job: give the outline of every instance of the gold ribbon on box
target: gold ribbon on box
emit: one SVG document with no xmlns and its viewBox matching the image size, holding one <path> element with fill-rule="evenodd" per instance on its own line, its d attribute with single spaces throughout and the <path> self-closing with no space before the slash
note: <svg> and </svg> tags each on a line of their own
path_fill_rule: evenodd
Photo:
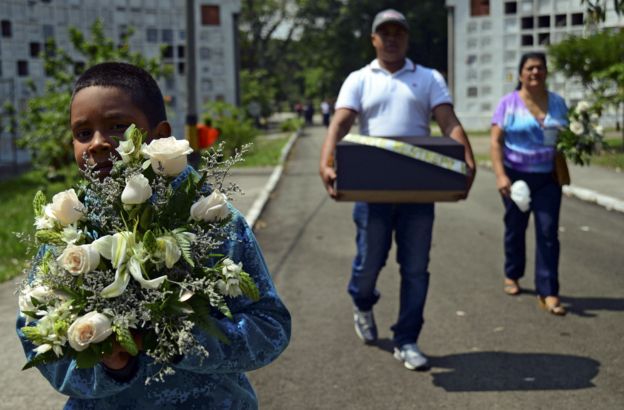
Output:
<svg viewBox="0 0 624 410">
<path fill-rule="evenodd" d="M 467 174 L 466 162 L 416 146 L 404 142 L 382 137 L 376 137 L 353 134 L 347 134 L 343 139 L 343 141 L 380 148 L 389 151 L 431 164 L 452 171 L 465 175 Z"/>
</svg>

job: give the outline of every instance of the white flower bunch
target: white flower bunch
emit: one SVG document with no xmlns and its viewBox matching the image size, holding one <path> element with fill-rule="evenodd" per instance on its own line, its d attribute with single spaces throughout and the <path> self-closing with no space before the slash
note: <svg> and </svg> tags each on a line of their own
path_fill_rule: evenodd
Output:
<svg viewBox="0 0 624 410">
<path fill-rule="evenodd" d="M 79 186 L 56 194 L 49 204 L 41 191 L 34 197 L 36 239 L 42 247 L 29 281 L 19 291 L 19 307 L 27 325 L 22 328 L 24 335 L 36 345 L 34 358 L 27 363 L 25 368 L 55 360 L 67 353 L 76 358 L 79 367 L 93 367 L 116 340 L 132 355 L 138 352 L 131 332 L 150 333 L 156 343 L 146 351 L 158 362 L 167 365 L 175 354 L 202 351 L 189 328 L 189 323 L 210 323 L 212 309 L 232 318 L 227 302 L 230 298 L 247 297 L 255 301 L 259 296 L 258 289 L 241 264 L 219 254 L 219 247 L 228 236 L 228 223 L 231 215 L 227 193 L 222 178 L 236 159 L 219 161 L 219 150 L 210 152 L 197 171 L 187 167 L 187 155 L 192 151 L 187 142 L 172 137 L 144 143 L 145 135 L 131 125 L 120 142 L 110 175 L 102 178 L 89 168 L 85 173 L 85 180 Z"/>
<path fill-rule="evenodd" d="M 583 165 L 589 163 L 590 159 L 593 154 L 596 147 L 602 141 L 604 132 L 603 127 L 598 123 L 600 118 L 600 108 L 582 99 L 575 107 L 571 109 L 568 115 L 569 119 L 569 127 L 561 132 L 557 145 L 557 149 L 565 154 L 565 156 L 576 164 Z"/>
</svg>

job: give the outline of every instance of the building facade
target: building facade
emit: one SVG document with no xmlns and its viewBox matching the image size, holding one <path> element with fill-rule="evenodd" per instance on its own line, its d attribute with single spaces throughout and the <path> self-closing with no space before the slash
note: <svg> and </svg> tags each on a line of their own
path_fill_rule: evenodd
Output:
<svg viewBox="0 0 624 410">
<path fill-rule="evenodd" d="M 193 0 L 194 34 L 187 31 L 186 0 L 0 0 L 0 105 L 8 101 L 21 108 L 25 106 L 27 99 L 33 95 L 27 83 L 32 80 L 39 90 L 43 89 L 46 77 L 40 54 L 48 38 L 53 38 L 59 47 L 67 51 L 75 60 L 80 61 L 81 55 L 72 49 L 68 33 L 68 27 L 76 27 L 88 36 L 89 30 L 98 17 L 102 22 L 107 37 L 116 40 L 131 26 L 135 31 L 130 40 L 130 51 L 139 52 L 149 58 L 158 56 L 162 46 L 164 50 L 163 63 L 172 65 L 174 75 L 158 81 L 167 103 L 168 116 L 176 136 L 183 137 L 185 120 L 187 112 L 187 76 L 191 57 L 195 58 L 195 79 L 194 84 L 197 112 L 201 120 L 202 105 L 211 100 L 221 100 L 236 104 L 239 100 L 238 67 L 237 21 L 240 10 L 240 0 Z M 13 146 L 13 137 L 5 132 L 0 139 L 0 163 L 28 161 L 26 152 L 16 152 Z M 190 34 L 194 36 L 194 51 L 187 50 L 187 38 Z"/>
<path fill-rule="evenodd" d="M 448 39 L 449 43 L 448 80 L 457 113 L 465 128 L 472 130 L 483 130 L 489 128 L 492 114 L 500 98 L 516 88 L 518 64 L 522 54 L 531 51 L 547 51 L 548 45 L 556 43 L 571 35 L 581 36 L 585 34 L 584 8 L 579 0 L 445 0 L 448 11 Z M 555 72 L 551 72 L 548 79 L 549 89 L 562 95 L 570 106 L 584 98 L 584 90 L 580 83 Z M 622 27 L 624 21 L 609 7 L 604 27 Z M 605 118 L 608 123 L 615 122 L 615 113 Z"/>
</svg>

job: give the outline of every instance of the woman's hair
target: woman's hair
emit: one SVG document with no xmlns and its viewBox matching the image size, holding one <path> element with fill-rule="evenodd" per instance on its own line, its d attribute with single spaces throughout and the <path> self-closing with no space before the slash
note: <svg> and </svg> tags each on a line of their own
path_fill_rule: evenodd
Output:
<svg viewBox="0 0 624 410">
<path fill-rule="evenodd" d="M 166 120 L 166 112 L 163 97 L 158 85 L 151 75 L 143 69 L 130 64 L 118 62 L 105 62 L 93 66 L 88 69 L 79 77 L 74 86 L 72 97 L 72 101 L 77 93 L 84 88 L 92 86 L 111 87 L 115 87 L 121 89 L 130 97 L 133 104 L 144 113 L 149 123 L 149 126 L 153 128 L 161 122 Z"/>
<path fill-rule="evenodd" d="M 520 77 L 523 67 L 527 61 L 527 60 L 532 59 L 536 59 L 541 60 L 543 64 L 545 69 L 547 70 L 547 62 L 545 53 L 541 52 L 529 52 L 522 55 L 519 63 L 518 70 L 518 76 Z M 515 90 L 521 90 L 522 84 L 519 80 Z"/>
</svg>

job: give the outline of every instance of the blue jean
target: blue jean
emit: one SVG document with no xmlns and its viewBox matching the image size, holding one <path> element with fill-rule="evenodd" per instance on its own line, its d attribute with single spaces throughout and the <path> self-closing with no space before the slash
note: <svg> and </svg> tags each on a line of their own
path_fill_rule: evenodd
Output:
<svg viewBox="0 0 624 410">
<path fill-rule="evenodd" d="M 392 234 L 394 230 L 397 246 L 397 261 L 400 266 L 401 279 L 399 316 L 397 321 L 391 328 L 394 334 L 393 341 L 396 346 L 417 342 L 423 323 L 423 313 L 429 282 L 428 267 L 434 217 L 434 207 L 433 203 L 411 204 L 378 204 L 357 202 L 354 207 L 353 216 L 357 229 L 356 239 L 357 253 L 352 265 L 352 274 L 348 289 L 358 310 L 369 311 L 381 297 L 376 285 L 379 273 L 385 265 L 392 242 Z"/>
<path fill-rule="evenodd" d="M 505 276 L 510 279 L 519 280 L 524 274 L 526 258 L 526 249 L 525 236 L 531 211 L 534 217 L 536 241 L 535 258 L 535 286 L 537 294 L 541 296 L 558 296 L 559 292 L 558 271 L 558 266 L 560 247 L 558 236 L 559 218 L 561 202 L 561 188 L 550 173 L 528 173 L 515 171 L 507 168 L 505 170 L 511 181 L 524 180 L 529 187 L 531 195 L 530 211 L 522 212 L 511 199 L 504 197 L 505 213 L 504 217 L 505 227 L 504 245 L 505 249 Z"/>
</svg>

